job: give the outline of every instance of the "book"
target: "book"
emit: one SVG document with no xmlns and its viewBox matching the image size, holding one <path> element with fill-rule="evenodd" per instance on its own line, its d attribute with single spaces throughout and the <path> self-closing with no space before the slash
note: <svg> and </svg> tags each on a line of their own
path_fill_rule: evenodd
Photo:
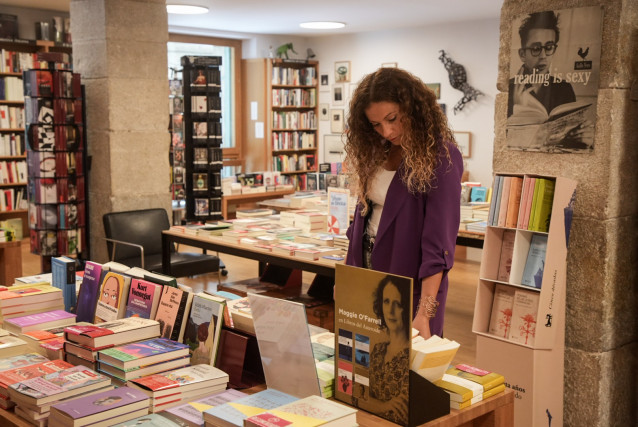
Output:
<svg viewBox="0 0 638 427">
<path fill-rule="evenodd" d="M 76 290 L 75 269 L 76 261 L 73 259 L 66 256 L 60 256 L 58 257 L 51 257 L 52 285 L 62 290 L 65 307 L 65 310 L 70 312 L 74 311 L 77 303 L 76 298 Z"/>
<path fill-rule="evenodd" d="M 0 372 L 0 396 L 3 396 L 6 400 L 9 396 L 8 387 L 12 384 L 32 378 L 44 376 L 44 375 L 66 369 L 70 368 L 74 365 L 61 360 L 53 360 L 11 369 Z"/>
<path fill-rule="evenodd" d="M 470 400 L 474 400 L 472 403 L 482 400 L 483 386 L 480 384 L 465 378 L 456 375 L 444 374 L 442 378 L 434 382 L 435 385 L 444 389 L 450 396 L 450 401 L 462 403 Z"/>
<path fill-rule="evenodd" d="M 84 271 L 83 279 L 79 290 L 77 299 L 78 301 L 76 313 L 76 320 L 79 322 L 93 322 L 95 318 L 95 311 L 99 293 L 100 284 L 102 280 L 102 272 L 106 272 L 107 268 L 96 262 L 90 261 L 86 261 Z"/>
<path fill-rule="evenodd" d="M 188 320 L 184 336 L 184 342 L 190 347 L 191 359 L 191 363 L 194 365 L 202 363 L 215 365 L 218 351 L 222 327 L 224 320 L 224 312 L 226 309 L 226 299 L 208 294 L 203 291 L 193 296 L 190 314 Z"/>
<path fill-rule="evenodd" d="M 503 176 L 500 200 L 498 208 L 499 209 L 498 214 L 496 226 L 500 227 L 504 227 L 506 222 L 507 216 L 507 209 L 509 205 L 509 201 L 510 189 L 512 178 L 511 176 Z"/>
<path fill-rule="evenodd" d="M 99 372 L 109 375 L 114 382 L 119 381 L 122 383 L 138 378 L 167 371 L 173 370 L 189 366 L 190 364 L 190 358 L 187 356 L 174 359 L 171 359 L 143 366 L 131 368 L 124 370 L 115 367 L 101 361 L 93 362 Z"/>
<path fill-rule="evenodd" d="M 512 176 L 511 179 L 508 200 L 508 204 L 506 216 L 505 221 L 505 227 L 512 228 L 516 228 L 516 223 L 518 219 L 518 214 L 520 206 L 521 195 L 523 179 L 522 177 Z"/>
<path fill-rule="evenodd" d="M 97 302 L 95 314 L 94 323 L 101 323 L 109 321 L 113 321 L 125 317 L 126 303 L 131 281 L 131 277 L 114 271 L 110 271 L 105 274 L 100 287 L 99 297 Z"/>
<path fill-rule="evenodd" d="M 0 291 L 0 308 L 4 314 L 5 310 L 11 307 L 22 306 L 49 301 L 62 302 L 62 291 L 59 289 L 54 287 L 48 283 L 42 283 L 40 284 L 27 284 L 23 286 L 14 286 L 5 291 Z"/>
<path fill-rule="evenodd" d="M 496 336 L 507 339 L 509 335 L 511 325 L 514 296 L 515 290 L 513 287 L 501 284 L 495 284 L 494 293 L 488 329 L 489 333 Z"/>
<path fill-rule="evenodd" d="M 545 234 L 533 234 L 530 243 L 530 245 L 526 259 L 521 282 L 522 285 L 533 287 L 539 289 L 541 288 L 547 247 L 548 236 Z"/>
<path fill-rule="evenodd" d="M 178 418 L 190 427 L 203 427 L 205 423 L 203 415 L 204 411 L 213 407 L 248 396 L 247 394 L 235 389 L 227 389 L 194 401 L 167 409 L 166 412 Z"/>
<path fill-rule="evenodd" d="M 536 184 L 536 178 L 529 176 L 527 188 L 524 197 L 523 204 L 521 207 L 522 211 L 523 209 L 521 223 L 518 228 L 526 230 L 528 229 L 529 222 L 530 216 L 530 212 L 532 208 L 532 201 Z"/>
<path fill-rule="evenodd" d="M 159 413 L 152 413 L 141 416 L 113 426 L 114 427 L 131 427 L 141 425 L 147 427 L 185 427 L 189 425 L 183 422 L 183 420 L 170 413 L 164 411 Z"/>
<path fill-rule="evenodd" d="M 540 295 L 538 292 L 524 290 L 519 288 L 515 292 L 512 310 L 512 320 L 508 340 L 526 345 L 533 346 L 537 324 L 538 307 Z"/>
<path fill-rule="evenodd" d="M 412 349 L 410 353 L 410 369 L 414 371 L 432 383 L 442 378 L 456 354 L 460 345 L 458 342 L 433 335 L 429 338 L 424 340 L 412 340 Z"/>
<path fill-rule="evenodd" d="M 207 425 L 212 425 L 218 427 L 244 427 L 244 422 L 248 417 L 298 400 L 298 398 L 271 388 L 261 391 L 212 408 L 204 411 L 203 416 Z"/>
<path fill-rule="evenodd" d="M 23 403 L 29 406 L 39 406 L 50 402 L 54 402 L 70 396 L 74 396 L 103 387 L 110 385 L 110 379 L 106 376 L 98 373 L 83 366 L 75 366 L 70 368 L 61 370 L 53 373 L 12 384 L 9 387 L 9 397 L 19 405 Z"/>
<path fill-rule="evenodd" d="M 494 226 L 498 223 L 498 215 L 500 207 L 500 201 L 502 194 L 502 187 L 503 175 L 497 175 L 494 177 L 493 188 L 493 196 L 490 205 L 490 210 L 488 216 L 488 224 Z"/>
<path fill-rule="evenodd" d="M 155 318 L 160 323 L 160 331 L 161 337 L 177 341 L 182 342 L 186 325 L 192 302 L 193 294 L 179 289 L 168 286 L 164 286 Z"/>
<path fill-rule="evenodd" d="M 484 392 L 505 383 L 505 377 L 501 374 L 495 372 L 489 371 L 473 366 L 466 364 L 458 364 L 446 370 L 446 374 L 463 378 L 479 384 L 483 387 Z"/>
<path fill-rule="evenodd" d="M 555 181 L 548 179 L 539 179 L 538 193 L 534 196 L 537 198 L 536 203 L 534 206 L 534 211 L 533 221 L 529 224 L 529 229 L 533 231 L 545 232 L 549 232 L 549 225 L 551 217 L 555 186 Z"/>
<path fill-rule="evenodd" d="M 294 256 L 306 259 L 317 260 L 323 257 L 331 255 L 340 255 L 344 254 L 343 249 L 334 247 L 324 246 L 318 246 L 313 248 L 303 249 L 303 248 L 295 250 Z"/>
<path fill-rule="evenodd" d="M 58 403 L 51 406 L 49 421 L 49 427 L 65 427 L 69 426 L 78 427 L 87 425 L 96 426 L 109 426 L 115 423 L 129 420 L 145 414 L 148 408 L 149 400 L 147 395 L 137 390 L 125 386 L 118 388 L 98 393 L 89 396 L 81 397 L 65 402 Z"/>
<path fill-rule="evenodd" d="M 0 358 L 5 358 L 15 356 L 29 352 L 27 342 L 19 338 L 9 335 L 0 337 Z"/>
<path fill-rule="evenodd" d="M 229 313 L 232 319 L 233 328 L 235 328 L 253 335 L 255 334 L 254 324 L 250 308 L 250 304 L 247 297 L 243 297 L 233 300 L 227 300 L 226 305 Z"/>
<path fill-rule="evenodd" d="M 316 395 L 312 395 L 247 418 L 244 422 L 244 426 L 249 427 L 270 427 L 277 425 L 322 426 L 353 426 L 357 425 L 357 421 L 356 417 L 357 409 L 342 404 Z M 277 419 L 276 423 L 272 422 Z"/>
<path fill-rule="evenodd" d="M 16 335 L 30 331 L 68 325 L 75 323 L 76 315 L 62 310 L 56 310 L 18 317 L 12 317 L 14 318 L 4 320 L 3 327 L 8 331 Z"/>
<path fill-rule="evenodd" d="M 147 340 L 134 342 L 111 348 L 98 351 L 98 361 L 104 363 L 122 370 L 126 370 L 154 364 L 169 360 L 185 357 L 189 353 L 187 345 L 177 342 L 162 338 L 154 338 Z"/>
<path fill-rule="evenodd" d="M 515 230 L 503 230 L 503 236 L 501 242 L 501 248 L 497 276 L 497 280 L 505 282 L 508 282 L 510 277 L 516 232 Z"/>
<path fill-rule="evenodd" d="M 471 191 L 470 192 L 470 197 L 469 202 L 486 202 L 487 200 L 487 187 L 483 186 L 473 186 L 475 187 L 470 187 Z"/>
<path fill-rule="evenodd" d="M 7 357 L 0 358 L 0 372 L 7 370 L 39 363 L 45 362 L 50 360 L 38 353 L 25 353 Z"/>
<path fill-rule="evenodd" d="M 139 340 L 160 337 L 159 323 L 154 320 L 134 317 L 132 318 L 120 319 L 113 322 L 106 322 L 94 325 L 76 326 L 71 326 L 64 329 L 65 339 L 71 342 L 95 348 L 104 347 L 110 345 L 117 345 Z"/>
<path fill-rule="evenodd" d="M 135 316 L 150 319 L 154 319 L 158 308 L 163 286 L 162 285 L 137 278 L 132 278 L 126 309 L 125 317 L 131 317 Z"/>
<path fill-rule="evenodd" d="M 542 178 L 535 178 L 534 188 L 531 197 L 532 198 L 531 203 L 529 217 L 527 220 L 527 229 L 530 230 L 532 229 L 532 224 L 533 224 L 537 209 L 536 208 L 538 200 L 538 193 L 541 183 Z"/>
</svg>

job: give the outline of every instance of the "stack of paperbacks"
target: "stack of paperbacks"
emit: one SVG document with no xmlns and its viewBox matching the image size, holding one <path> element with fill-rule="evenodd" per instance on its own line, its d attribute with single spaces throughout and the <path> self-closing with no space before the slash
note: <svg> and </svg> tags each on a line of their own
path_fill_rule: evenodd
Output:
<svg viewBox="0 0 638 427">
<path fill-rule="evenodd" d="M 64 329 L 68 326 L 80 326 L 91 325 L 87 322 L 81 322 L 77 323 L 73 323 L 52 327 L 40 327 L 40 329 L 29 330 L 18 335 L 18 337 L 26 342 L 28 347 L 28 351 L 39 353 L 52 360 L 57 359 L 64 359 Z"/>
<path fill-rule="evenodd" d="M 159 337 L 160 333 L 158 321 L 136 317 L 132 317 L 125 319 L 93 325 L 78 325 L 65 328 L 65 339 L 64 348 L 66 361 L 76 365 L 81 365 L 97 370 L 98 351 L 128 343 Z"/>
<path fill-rule="evenodd" d="M 198 364 L 158 374 L 154 374 L 129 381 L 126 385 L 139 390 L 150 397 L 149 411 L 154 413 L 188 402 L 202 398 L 216 391 L 224 391 L 227 387 L 229 376 L 223 371 L 208 364 Z"/>
<path fill-rule="evenodd" d="M 0 372 L 0 407 L 7 409 L 12 407 L 16 404 L 10 399 L 8 389 L 10 385 L 31 378 L 38 377 L 64 369 L 74 366 L 61 360 L 57 360 L 51 361 L 42 356 L 38 358 L 32 353 L 7 359 L 12 361 L 7 364 L 3 363 L 3 366 L 8 368 Z M 25 364 L 21 366 L 13 366 L 19 363 Z"/>
<path fill-rule="evenodd" d="M 64 400 L 113 389 L 110 378 L 84 366 L 75 366 L 38 377 L 32 378 L 12 384 L 8 387 L 9 397 L 16 405 L 14 413 L 40 427 L 46 425 L 50 412 L 51 406 Z"/>
<path fill-rule="evenodd" d="M 9 332 L 3 329 L 0 329 L 0 359 L 18 355 L 23 354 L 29 351 L 28 343 L 24 340 L 13 336 L 9 334 Z"/>
<path fill-rule="evenodd" d="M 38 284 L 31 284 L 15 285 L 8 289 L 0 292 L 0 324 L 7 319 L 29 315 L 54 310 L 64 310 L 64 306 L 63 295 L 61 290 L 52 286 L 50 283 L 43 282 Z"/>
<path fill-rule="evenodd" d="M 450 407 L 453 409 L 462 409 L 502 392 L 505 390 L 504 378 L 503 375 L 493 372 L 489 372 L 478 368 L 467 365 L 458 365 L 448 369 L 441 380 L 435 382 L 436 385 L 444 389 L 450 396 Z"/>
<path fill-rule="evenodd" d="M 450 365 L 460 346 L 458 342 L 446 338 L 442 338 L 434 334 L 430 338 L 426 339 L 418 335 L 412 339 L 411 356 L 411 369 L 429 381 L 434 382 L 441 379 Z"/>
</svg>

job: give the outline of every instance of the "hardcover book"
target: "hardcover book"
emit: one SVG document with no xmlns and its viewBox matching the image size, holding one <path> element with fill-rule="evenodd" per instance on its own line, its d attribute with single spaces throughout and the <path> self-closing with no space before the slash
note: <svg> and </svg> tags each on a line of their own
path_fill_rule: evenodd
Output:
<svg viewBox="0 0 638 427">
<path fill-rule="evenodd" d="M 488 331 L 489 333 L 502 338 L 508 338 L 510 330 L 512 318 L 512 312 L 515 290 L 513 287 L 501 284 L 495 284 L 494 293 Z"/>
<path fill-rule="evenodd" d="M 160 331 L 161 337 L 177 341 L 182 342 L 193 296 L 192 293 L 175 288 L 165 286 L 162 291 L 159 306 L 155 318 L 160 324 Z"/>
<path fill-rule="evenodd" d="M 125 317 L 126 303 L 132 277 L 111 271 L 105 274 L 100 287 L 100 291 L 95 313 L 94 323 L 100 323 L 120 319 Z"/>
<path fill-rule="evenodd" d="M 192 305 L 185 332 L 184 341 L 190 347 L 191 355 L 191 364 L 195 365 L 201 363 L 215 365 L 218 351 L 222 327 L 224 320 L 224 314 L 226 302 L 223 298 L 201 292 L 193 296 Z"/>
<path fill-rule="evenodd" d="M 148 408 L 149 400 L 148 396 L 137 390 L 127 387 L 121 387 L 115 389 L 94 394 L 90 396 L 80 397 L 67 402 L 63 402 L 52 405 L 49 418 L 49 425 L 53 427 L 57 425 L 64 426 L 83 426 L 106 421 L 111 425 L 115 423 L 132 419 L 144 414 Z M 121 417 L 125 419 L 114 420 L 115 417 Z"/>
<path fill-rule="evenodd" d="M 243 425 L 250 427 L 272 427 L 274 418 L 278 420 L 276 425 L 285 425 L 332 426 L 352 426 L 357 425 L 356 415 L 357 409 L 342 404 L 316 395 L 312 395 L 247 418 Z"/>
<path fill-rule="evenodd" d="M 65 339 L 71 342 L 94 348 L 104 347 L 110 345 L 119 345 L 129 342 L 158 337 L 160 335 L 159 324 L 157 321 L 143 318 L 133 317 L 110 322 L 107 322 L 94 325 L 78 326 L 72 326 L 65 328 Z"/>
<path fill-rule="evenodd" d="M 23 316 L 4 320 L 3 327 L 8 331 L 17 335 L 25 332 L 50 328 L 58 326 L 63 326 L 75 323 L 76 315 L 62 310 L 56 310 Z"/>
<path fill-rule="evenodd" d="M 66 311 L 73 312 L 77 304 L 76 297 L 75 260 L 66 256 L 51 257 L 52 284 L 53 286 L 62 290 L 65 308 Z"/>
<path fill-rule="evenodd" d="M 155 338 L 148 340 L 135 342 L 116 347 L 98 351 L 98 361 L 102 362 L 123 370 L 159 363 L 163 361 L 180 358 L 188 355 L 188 345 L 162 338 Z"/>
<path fill-rule="evenodd" d="M 219 405 L 207 410 L 203 413 L 206 424 L 216 426 L 233 426 L 244 427 L 244 422 L 249 416 L 287 404 L 298 400 L 298 398 L 271 388 L 267 389 L 227 403 Z"/>
<path fill-rule="evenodd" d="M 102 272 L 107 270 L 101 264 L 86 260 L 83 278 L 78 295 L 78 301 L 76 313 L 77 315 L 76 320 L 79 322 L 93 322 L 95 318 L 95 311 L 98 298 L 99 290 L 102 277 Z"/>
<path fill-rule="evenodd" d="M 528 291 L 518 288 L 515 292 L 512 313 L 512 319 L 509 337 L 511 341 L 530 346 L 534 345 L 534 339 L 536 334 L 538 307 L 540 295 L 537 291 Z"/>
<path fill-rule="evenodd" d="M 138 278 L 132 278 L 131 283 L 130 292 L 128 298 L 125 317 L 131 317 L 135 316 L 150 319 L 154 318 L 158 308 L 162 290 L 162 285 L 161 285 Z"/>
</svg>

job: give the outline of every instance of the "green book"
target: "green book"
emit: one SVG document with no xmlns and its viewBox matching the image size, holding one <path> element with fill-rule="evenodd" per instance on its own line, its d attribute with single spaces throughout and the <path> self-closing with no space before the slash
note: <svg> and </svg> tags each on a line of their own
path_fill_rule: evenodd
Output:
<svg viewBox="0 0 638 427">
<path fill-rule="evenodd" d="M 536 204 L 533 211 L 535 211 L 533 221 L 530 229 L 534 231 L 544 232 L 548 232 L 552 209 L 554 195 L 555 183 L 553 180 L 545 179 L 541 179 L 540 182 L 538 192 L 535 196 Z"/>
<path fill-rule="evenodd" d="M 534 189 L 533 193 L 532 202 L 530 210 L 530 214 L 528 222 L 528 226 L 527 229 L 529 230 L 533 230 L 533 224 L 535 217 L 536 213 L 536 209 L 538 197 L 538 192 L 540 187 L 540 183 L 543 179 L 538 177 L 535 181 Z"/>
</svg>

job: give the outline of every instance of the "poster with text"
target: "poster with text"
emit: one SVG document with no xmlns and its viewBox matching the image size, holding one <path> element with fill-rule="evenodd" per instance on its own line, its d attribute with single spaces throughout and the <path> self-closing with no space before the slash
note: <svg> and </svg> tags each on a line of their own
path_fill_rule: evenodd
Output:
<svg viewBox="0 0 638 427">
<path fill-rule="evenodd" d="M 555 153 L 581 153 L 593 151 L 602 38 L 602 8 L 597 6 L 530 13 L 517 17 L 512 24 L 510 73 L 506 130 L 506 147 L 513 150 L 537 151 Z"/>
</svg>

